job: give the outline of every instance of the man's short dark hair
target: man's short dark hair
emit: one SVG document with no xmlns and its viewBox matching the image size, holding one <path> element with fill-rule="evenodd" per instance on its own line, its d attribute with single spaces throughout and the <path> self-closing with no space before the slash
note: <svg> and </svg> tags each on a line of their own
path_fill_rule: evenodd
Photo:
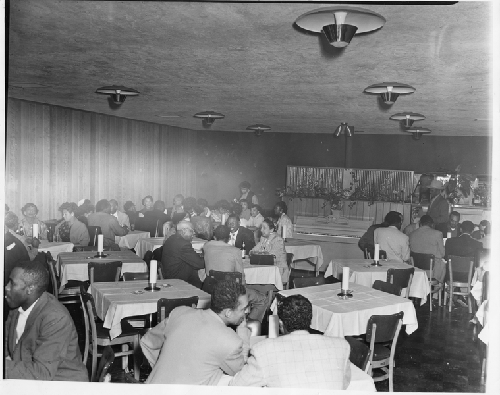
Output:
<svg viewBox="0 0 500 395">
<path fill-rule="evenodd" d="M 154 203 L 153 208 L 155 210 L 161 211 L 163 212 L 166 208 L 164 201 L 159 200 Z"/>
<path fill-rule="evenodd" d="M 283 213 L 287 214 L 287 206 L 285 202 L 283 201 L 279 201 L 274 205 L 280 207 L 283 212 Z"/>
<path fill-rule="evenodd" d="M 461 216 L 460 213 L 456 211 L 452 211 L 449 216 L 450 219 L 453 216 L 457 216 L 459 219 L 459 221 Z"/>
<path fill-rule="evenodd" d="M 107 199 L 100 199 L 96 204 L 96 212 L 102 212 L 109 208 L 110 210 L 111 206 Z"/>
<path fill-rule="evenodd" d="M 49 275 L 46 263 L 39 261 L 35 260 L 33 261 L 24 261 L 17 264 L 16 266 L 24 270 L 23 279 L 27 285 L 34 285 L 37 290 L 40 294 L 48 289 L 49 281 Z"/>
<path fill-rule="evenodd" d="M 65 202 L 59 207 L 59 211 L 63 212 L 63 210 L 66 210 L 71 213 L 75 213 L 78 211 L 78 207 L 76 203 L 72 202 Z"/>
<path fill-rule="evenodd" d="M 228 242 L 230 237 L 230 228 L 224 225 L 219 225 L 214 231 L 214 236 L 216 240 L 221 241 Z"/>
<path fill-rule="evenodd" d="M 431 226 L 435 223 L 430 215 L 423 215 L 420 219 L 420 226 L 426 226 L 433 227 Z"/>
<path fill-rule="evenodd" d="M 144 205 L 146 199 L 150 199 L 153 203 L 154 200 L 152 196 L 150 195 L 145 196 L 142 200 L 142 204 Z"/>
<path fill-rule="evenodd" d="M 235 218 L 238 222 L 240 221 L 240 217 L 238 215 L 234 214 L 230 214 L 228 217 L 226 222 L 229 221 L 230 218 Z"/>
<path fill-rule="evenodd" d="M 136 205 L 131 201 L 126 201 L 123 207 L 124 207 L 124 211 L 127 211 L 132 207 Z"/>
<path fill-rule="evenodd" d="M 462 233 L 472 233 L 474 230 L 475 225 L 470 221 L 465 221 L 461 223 L 461 229 Z"/>
<path fill-rule="evenodd" d="M 7 213 L 6 211 L 4 223 L 7 228 L 11 229 L 15 228 L 18 224 L 19 221 L 17 215 L 14 213 L 10 211 L 8 211 Z"/>
<path fill-rule="evenodd" d="M 251 188 L 251 184 L 247 181 L 244 181 L 239 184 L 239 188 L 242 189 L 242 188 L 249 189 Z"/>
<path fill-rule="evenodd" d="M 197 205 L 203 208 L 208 207 L 208 202 L 207 200 L 202 198 L 198 198 L 197 201 Z"/>
<path fill-rule="evenodd" d="M 278 305 L 278 313 L 279 319 L 281 319 L 287 331 L 290 332 L 297 330 L 308 330 L 310 326 L 312 318 L 312 304 L 307 298 L 299 294 L 293 295 L 286 298 Z"/>
<path fill-rule="evenodd" d="M 265 218 L 263 221 L 263 223 L 265 222 L 267 224 L 271 231 L 275 231 L 276 230 L 276 226 L 274 222 L 275 221 L 271 221 L 273 220 L 269 218 Z"/>
<path fill-rule="evenodd" d="M 246 294 L 246 290 L 244 286 L 236 281 L 227 280 L 225 281 L 217 281 L 213 289 L 211 297 L 211 310 L 218 314 L 223 310 L 227 308 L 234 310 L 238 307 L 239 301 L 238 302 L 239 297 Z"/>
<path fill-rule="evenodd" d="M 261 209 L 262 210 L 260 206 L 258 205 L 252 205 L 252 208 L 256 208 L 258 213 L 261 213 Z"/>
<path fill-rule="evenodd" d="M 389 212 L 388 212 L 384 219 L 384 223 L 385 222 L 390 226 L 398 224 L 402 222 L 402 214 L 396 211 L 391 211 Z"/>
</svg>

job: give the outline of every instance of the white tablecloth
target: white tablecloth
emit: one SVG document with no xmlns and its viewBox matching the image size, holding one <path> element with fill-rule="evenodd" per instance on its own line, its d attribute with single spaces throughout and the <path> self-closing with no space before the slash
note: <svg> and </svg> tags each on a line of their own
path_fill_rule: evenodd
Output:
<svg viewBox="0 0 500 395">
<path fill-rule="evenodd" d="M 142 259 L 147 251 L 153 251 L 163 245 L 164 239 L 163 237 L 153 238 L 144 238 L 139 240 L 135 248 L 137 257 L 138 256 Z M 201 251 L 202 248 L 207 241 L 202 239 L 194 238 L 192 241 L 193 248 L 197 251 Z"/>
<path fill-rule="evenodd" d="M 245 280 L 247 284 L 273 284 L 279 291 L 283 290 L 283 286 L 280 272 L 278 266 L 266 266 L 252 265 L 244 263 Z"/>
<path fill-rule="evenodd" d="M 334 259 L 328 267 L 325 273 L 325 277 L 332 275 L 337 278 L 341 279 L 341 276 L 343 267 L 349 267 L 350 271 L 350 276 L 349 281 L 358 284 L 371 287 L 376 280 L 387 281 L 387 272 L 388 268 L 401 269 L 411 268 L 412 266 L 402 263 L 391 261 L 380 261 L 381 267 L 370 266 L 373 260 L 357 259 Z M 430 293 L 430 289 L 426 272 L 416 267 L 411 286 L 409 296 L 421 299 L 421 305 L 425 304 L 427 297 Z M 407 291 L 404 288 L 402 295 Z"/>
<path fill-rule="evenodd" d="M 123 236 L 115 236 L 115 243 L 119 245 L 119 247 L 121 247 L 129 249 L 135 249 L 137 244 L 138 240 L 148 238 L 150 237 L 150 232 L 136 231 L 130 231 L 127 235 Z"/>
<path fill-rule="evenodd" d="M 94 258 L 96 251 L 86 251 L 82 252 L 60 253 L 58 257 L 58 267 L 60 275 L 60 280 L 61 284 L 60 289 L 62 291 L 69 280 L 88 281 L 88 262 L 99 262 L 122 261 L 122 273 L 127 272 L 147 272 L 147 266 L 145 262 L 130 251 L 107 251 L 104 253 L 108 256 L 104 258 Z"/>
<path fill-rule="evenodd" d="M 303 261 L 307 260 L 311 260 L 315 266 L 316 275 L 323 264 L 323 256 L 321 247 L 313 242 L 308 240 L 304 240 L 292 238 L 289 238 L 285 243 L 285 249 L 287 253 L 292 253 L 294 254 L 292 267 L 298 269 L 303 269 L 308 270 L 311 266 L 308 262 L 304 262 Z M 297 262 L 298 261 L 302 261 L 302 262 Z"/>
<path fill-rule="evenodd" d="M 42 240 L 38 248 L 38 251 L 43 252 L 50 252 L 54 260 L 57 260 L 59 253 L 64 252 L 72 252 L 75 244 L 68 242 L 49 242 L 46 240 Z"/>
<path fill-rule="evenodd" d="M 209 308 L 211 295 L 179 279 L 169 279 L 167 280 L 161 280 L 157 283 L 161 290 L 157 292 L 143 291 L 148 285 L 147 281 L 132 281 L 113 283 L 95 283 L 88 289 L 94 298 L 98 317 L 104 321 L 104 327 L 110 329 L 110 336 L 112 340 L 121 333 L 121 320 L 127 317 L 150 314 L 157 312 L 157 301 L 161 298 L 182 298 L 194 296 L 198 296 L 198 308 Z M 163 287 L 163 284 L 170 284 L 170 287 Z M 144 292 L 139 294 L 134 293 L 135 291 Z"/>
<path fill-rule="evenodd" d="M 389 315 L 404 311 L 403 323 L 406 327 L 406 333 L 411 334 L 419 327 L 414 306 L 411 300 L 376 290 L 354 283 L 349 285 L 353 293 L 353 297 L 345 300 L 340 299 L 337 295 L 340 291 L 341 283 L 324 285 L 287 290 L 279 292 L 285 296 L 300 294 L 308 298 L 313 305 L 313 316 L 311 324 L 311 328 L 332 336 L 342 337 L 347 336 L 356 336 L 366 333 L 366 328 L 369 318 L 373 315 Z M 273 309 L 276 314 L 276 300 L 273 304 Z"/>
</svg>

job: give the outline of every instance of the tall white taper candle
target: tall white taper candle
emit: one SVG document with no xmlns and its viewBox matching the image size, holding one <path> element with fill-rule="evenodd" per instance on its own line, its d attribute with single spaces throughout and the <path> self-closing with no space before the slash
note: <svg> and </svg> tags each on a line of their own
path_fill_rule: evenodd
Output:
<svg viewBox="0 0 500 395">
<path fill-rule="evenodd" d="M 269 323 L 268 338 L 277 338 L 279 334 L 279 320 L 278 315 L 270 315 L 269 318 Z"/>
<path fill-rule="evenodd" d="M 33 238 L 38 238 L 38 224 L 34 223 L 36 224 L 33 224 L 33 230 L 32 234 Z"/>
<path fill-rule="evenodd" d="M 148 281 L 152 284 L 155 284 L 157 281 L 157 261 L 155 260 L 151 260 L 150 263 L 150 272 L 149 277 L 150 281 Z"/>
<path fill-rule="evenodd" d="M 343 291 L 347 291 L 349 286 L 349 267 L 343 267 L 342 276 L 342 285 L 341 287 Z"/>
<path fill-rule="evenodd" d="M 103 252 L 103 236 L 104 235 L 100 234 L 98 236 L 98 252 L 101 253 Z"/>
<path fill-rule="evenodd" d="M 378 262 L 380 258 L 379 259 L 380 253 L 379 255 L 380 248 L 379 244 L 375 244 L 374 255 L 374 261 L 377 262 Z"/>
</svg>

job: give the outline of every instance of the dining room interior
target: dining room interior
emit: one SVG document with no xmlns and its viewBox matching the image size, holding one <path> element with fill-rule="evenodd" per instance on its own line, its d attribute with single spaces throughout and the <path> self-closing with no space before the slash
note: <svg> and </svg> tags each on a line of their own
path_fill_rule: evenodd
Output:
<svg viewBox="0 0 500 395">
<path fill-rule="evenodd" d="M 283 337 L 276 320 L 289 296 L 304 295 L 313 307 L 310 334 L 351 339 L 370 348 L 366 363 L 352 363 L 350 391 L 442 392 L 493 392 L 500 387 L 494 373 L 497 339 L 490 335 L 498 303 L 485 303 L 498 297 L 483 278 L 496 247 L 489 239 L 496 234 L 494 119 L 498 120 L 497 73 L 494 20 L 500 8 L 492 1 L 395 2 L 93 1 L 26 0 L 5 2 L 6 83 L 4 196 L 6 233 L 23 240 L 31 260 L 39 253 L 48 259 L 49 292 L 69 310 L 90 381 L 98 381 L 106 345 L 117 355 L 109 366 L 110 382 L 153 383 L 158 374 L 139 340 L 163 321 L 157 317 L 158 299 L 197 297 L 189 306 L 209 310 L 219 278 L 208 269 L 208 246 L 223 242 L 242 251 L 236 279 L 267 303 L 265 316 L 249 327 L 259 344 Z M 385 380 L 377 381 L 375 354 L 369 340 L 373 315 L 396 315 L 401 312 Z M 463 234 L 481 243 L 466 265 L 464 281 L 457 283 L 450 240 Z M 430 228 L 440 230 L 439 253 L 420 261 L 422 251 L 413 246 L 411 232 L 426 227 L 426 217 L 432 217 Z M 167 264 L 182 236 L 195 256 L 188 265 L 198 279 L 179 273 Z M 374 225 L 395 229 L 407 239 L 403 257 L 392 255 L 382 231 Z M 394 295 L 375 288 L 377 280 L 394 286 L 400 280 L 394 269 L 409 274 Z M 75 242 L 69 229 L 84 221 L 88 242 Z M 447 202 L 444 217 L 433 216 L 436 198 Z M 104 341 L 91 332 L 93 321 L 108 334 Z M 271 265 L 256 261 L 259 255 L 275 255 Z M 268 246 L 279 238 L 282 259 Z M 120 342 L 129 330 L 131 351 Z M 451 221 L 454 213 L 460 214 L 457 234 Z M 252 207 L 263 217 L 256 227 Z M 237 240 L 247 230 L 250 235 L 241 246 Z M 371 246 L 359 244 L 371 233 Z M 37 210 L 33 216 L 26 215 L 30 204 Z M 94 261 L 109 268 L 102 274 Z M 115 212 L 129 214 L 124 223 Z M 444 278 L 436 280 L 440 262 Z M 4 380 L 2 387 L 12 388 L 12 380 Z M 4 273 L 4 287 L 9 281 L 10 270 Z M 4 301 L 4 326 L 9 308 Z M 399 213 L 393 224 L 391 213 Z"/>
</svg>

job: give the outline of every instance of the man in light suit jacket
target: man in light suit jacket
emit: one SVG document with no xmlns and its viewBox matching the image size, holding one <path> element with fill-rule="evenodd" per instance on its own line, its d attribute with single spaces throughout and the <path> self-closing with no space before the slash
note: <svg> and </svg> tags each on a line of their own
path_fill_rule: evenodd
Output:
<svg viewBox="0 0 500 395">
<path fill-rule="evenodd" d="M 349 385 L 351 376 L 349 356 L 350 352 L 350 346 L 344 338 L 329 337 L 325 335 L 309 334 L 308 329 L 312 319 L 312 306 L 308 299 L 299 294 L 290 296 L 278 305 L 278 315 L 280 319 L 280 329 L 286 334 L 277 338 L 263 340 L 252 347 L 248 361 L 241 371 L 231 380 L 230 385 L 239 386 L 258 386 L 304 388 L 322 388 L 332 390 L 345 390 Z"/>
<path fill-rule="evenodd" d="M 5 287 L 5 295 L 8 306 L 12 309 L 9 314 L 5 328 L 4 361 L 5 379 L 13 379 L 57 381 L 88 381 L 88 372 L 82 361 L 78 343 L 78 336 L 73 321 L 66 308 L 52 295 L 46 292 L 49 281 L 49 275 L 44 263 L 36 261 L 28 261 L 14 267 L 10 274 L 8 283 Z"/>
<path fill-rule="evenodd" d="M 230 229 L 231 232 L 230 237 L 229 244 L 239 249 L 242 249 L 244 244 L 245 253 L 248 254 L 251 249 L 255 247 L 256 244 L 255 241 L 254 233 L 250 230 L 244 227 L 240 226 L 240 218 L 236 215 L 233 214 L 228 217 L 226 224 Z"/>
<path fill-rule="evenodd" d="M 147 333 L 141 340 L 141 349 L 153 368 L 146 383 L 216 385 L 224 374 L 234 376 L 243 366 L 248 354 L 250 332 L 246 325 L 245 315 L 248 311 L 248 300 L 245 289 L 242 285 L 232 281 L 221 281 L 216 284 L 212 293 L 211 306 L 209 310 L 204 310 L 183 306 L 174 309 L 168 318 L 163 321 Z M 227 325 L 233 325 L 238 327 L 236 332 Z"/>
<path fill-rule="evenodd" d="M 109 202 L 111 207 L 110 210 L 110 214 L 116 218 L 117 218 L 118 222 L 121 227 L 125 226 L 130 229 L 130 222 L 129 218 L 127 214 L 118 210 L 118 202 L 114 199 L 110 199 Z"/>
<path fill-rule="evenodd" d="M 384 221 L 388 226 L 375 229 L 374 236 L 374 243 L 379 245 L 381 250 L 385 251 L 389 260 L 395 260 L 399 262 L 404 262 L 409 260 L 410 256 L 409 237 L 400 231 L 402 223 L 402 216 L 399 212 L 391 211 L 385 216 Z"/>
</svg>

